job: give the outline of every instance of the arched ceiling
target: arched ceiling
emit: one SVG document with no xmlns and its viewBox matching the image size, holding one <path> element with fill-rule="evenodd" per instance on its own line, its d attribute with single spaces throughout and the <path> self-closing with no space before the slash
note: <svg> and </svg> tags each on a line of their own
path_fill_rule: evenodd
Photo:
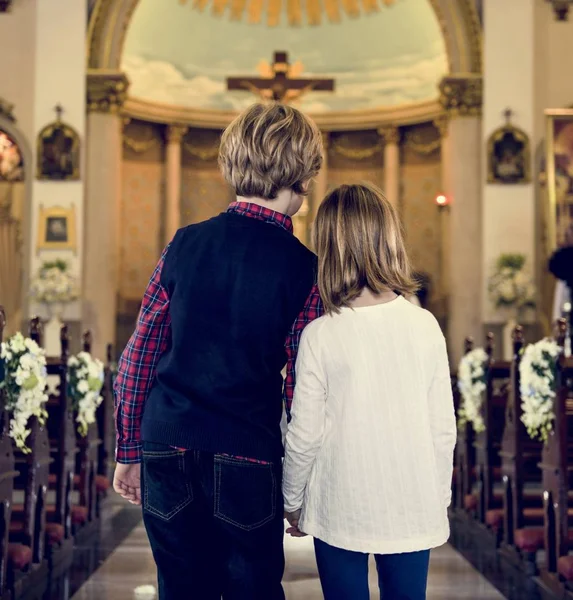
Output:
<svg viewBox="0 0 573 600">
<path fill-rule="evenodd" d="M 320 26 L 291 27 L 286 23 L 273 27 L 216 17 L 209 11 L 199 12 L 175 0 L 140 0 L 128 28 L 121 65 L 131 81 L 130 96 L 150 101 L 194 108 L 238 110 L 252 103 L 255 97 L 249 92 L 226 92 L 226 76 L 256 75 L 259 62 L 272 60 L 273 51 L 288 50 L 291 62 L 301 61 L 304 75 L 331 76 L 336 80 L 336 91 L 332 93 L 310 92 L 300 103 L 301 108 L 314 113 L 394 106 L 437 98 L 437 83 L 448 71 L 448 61 L 442 32 L 430 0 L 399 0 L 375 13 L 354 18 L 343 17 L 340 23 L 323 22 Z"/>
</svg>

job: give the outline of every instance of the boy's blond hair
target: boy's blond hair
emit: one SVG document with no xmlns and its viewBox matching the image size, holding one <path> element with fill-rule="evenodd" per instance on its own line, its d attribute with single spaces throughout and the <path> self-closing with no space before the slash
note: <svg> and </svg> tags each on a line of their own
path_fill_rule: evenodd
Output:
<svg viewBox="0 0 573 600">
<path fill-rule="evenodd" d="M 340 307 L 349 306 L 366 288 L 377 294 L 390 290 L 405 296 L 415 293 L 418 286 L 412 277 L 410 264 L 406 253 L 400 221 L 394 208 L 379 188 L 369 184 L 356 185 L 343 185 L 330 192 L 320 206 L 314 226 L 314 239 L 319 261 L 318 274 L 318 287 L 327 312 L 339 312 Z"/>
<path fill-rule="evenodd" d="M 264 105 L 255 104 L 238 116 L 223 133 L 219 152 L 219 165 L 226 180 L 233 188 L 238 197 L 257 197 L 269 200 L 275 199 L 280 189 L 290 189 L 301 196 L 308 192 L 308 183 L 319 172 L 322 162 L 322 136 L 316 125 L 299 111 L 291 107 L 279 104 Z"/>
</svg>

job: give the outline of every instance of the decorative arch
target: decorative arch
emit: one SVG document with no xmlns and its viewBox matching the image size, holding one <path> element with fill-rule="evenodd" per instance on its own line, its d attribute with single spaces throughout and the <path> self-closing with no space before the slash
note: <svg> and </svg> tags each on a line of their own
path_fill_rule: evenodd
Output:
<svg viewBox="0 0 573 600">
<path fill-rule="evenodd" d="M 446 45 L 450 74 L 481 73 L 482 68 L 481 57 L 481 26 L 474 0 L 429 0 L 436 13 Z M 88 31 L 87 48 L 87 61 L 89 69 L 119 71 L 125 38 L 128 27 L 139 0 L 97 0 L 91 13 Z"/>
<path fill-rule="evenodd" d="M 17 145 L 23 158 L 24 176 L 23 180 L 24 190 L 24 209 L 22 215 L 21 232 L 31 232 L 32 216 L 32 184 L 34 171 L 33 166 L 33 156 L 32 149 L 25 136 L 17 126 L 11 112 L 11 106 L 0 100 L 0 104 L 3 108 L 0 112 L 0 130 L 4 131 Z M 22 243 L 21 262 L 21 295 L 19 304 L 22 308 L 22 320 L 28 313 L 27 283 L 30 275 L 29 268 L 32 250 L 32 235 L 21 235 Z M 22 324 L 15 314 L 7 314 L 8 326 L 7 336 L 20 329 Z M 5 110 L 5 106 L 9 106 L 10 110 Z"/>
</svg>

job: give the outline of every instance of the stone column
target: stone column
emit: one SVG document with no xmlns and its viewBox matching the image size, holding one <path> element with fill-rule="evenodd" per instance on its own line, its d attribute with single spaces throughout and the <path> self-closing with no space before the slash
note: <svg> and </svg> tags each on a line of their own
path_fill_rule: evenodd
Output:
<svg viewBox="0 0 573 600">
<path fill-rule="evenodd" d="M 400 183 L 399 143 L 400 136 L 399 129 L 394 126 L 384 126 L 377 131 L 384 141 L 384 190 L 386 197 L 395 208 L 399 209 Z"/>
<path fill-rule="evenodd" d="M 169 243 L 181 225 L 181 208 L 180 204 L 181 194 L 181 146 L 182 140 L 188 129 L 186 126 L 178 125 L 169 125 L 167 129 L 166 170 L 166 202 L 165 233 L 164 246 Z"/>
<path fill-rule="evenodd" d="M 122 119 L 119 111 L 127 94 L 128 80 L 122 72 L 88 71 L 87 88 L 87 142 L 85 215 L 84 232 L 85 241 L 84 260 L 84 289 L 83 326 L 91 329 L 94 335 L 94 355 L 101 359 L 105 357 L 105 348 L 108 343 L 115 343 L 119 262 L 122 159 Z"/>
<path fill-rule="evenodd" d="M 463 339 L 471 334 L 480 344 L 483 336 L 482 327 L 482 210 L 481 159 L 482 155 L 481 130 L 482 80 L 480 75 L 465 74 L 445 77 L 440 84 L 441 100 L 449 118 L 443 139 L 442 152 L 444 192 L 450 199 L 449 229 L 451 245 L 448 258 L 450 279 L 449 315 L 447 334 L 450 354 L 455 367 L 463 351 Z"/>
</svg>

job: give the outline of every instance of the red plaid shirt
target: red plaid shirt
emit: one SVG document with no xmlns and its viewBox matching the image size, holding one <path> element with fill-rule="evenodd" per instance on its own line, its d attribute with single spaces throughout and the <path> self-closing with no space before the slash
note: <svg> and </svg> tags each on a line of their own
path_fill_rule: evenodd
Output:
<svg viewBox="0 0 573 600">
<path fill-rule="evenodd" d="M 116 458 L 117 462 L 126 464 L 140 462 L 142 448 L 140 427 L 145 403 L 154 381 L 156 369 L 160 358 L 170 345 L 171 325 L 169 310 L 169 298 L 161 283 L 161 272 L 169 247 L 168 245 L 163 252 L 151 278 L 143 298 L 136 328 L 120 358 L 114 386 L 117 436 Z M 301 333 L 307 325 L 322 314 L 322 305 L 318 291 L 315 285 L 303 310 L 295 321 L 287 337 L 285 344 L 288 358 L 284 394 L 286 410 L 290 414 L 295 382 L 295 365 Z M 265 221 L 293 233 L 292 220 L 287 216 L 257 205 L 248 203 L 234 203 L 229 206 L 228 212 Z"/>
</svg>

